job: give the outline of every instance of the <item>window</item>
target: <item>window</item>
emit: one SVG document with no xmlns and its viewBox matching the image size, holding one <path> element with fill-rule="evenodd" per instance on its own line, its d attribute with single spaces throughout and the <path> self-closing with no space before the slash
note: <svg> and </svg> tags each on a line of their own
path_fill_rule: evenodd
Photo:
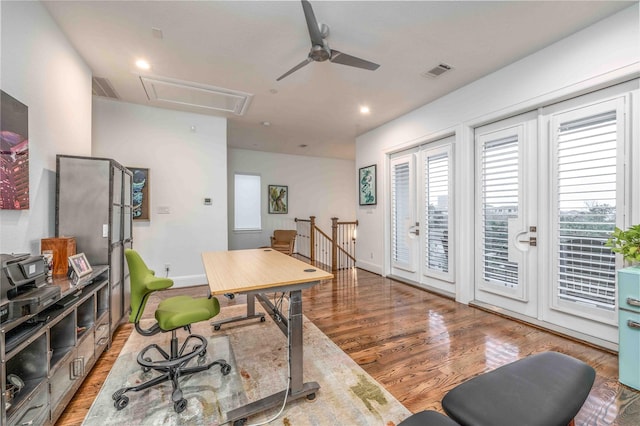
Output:
<svg viewBox="0 0 640 426">
<path fill-rule="evenodd" d="M 261 179 L 259 175 L 239 174 L 235 174 L 234 185 L 234 230 L 261 230 Z"/>
<path fill-rule="evenodd" d="M 411 215 L 410 180 L 411 174 L 409 158 L 400 160 L 392 164 L 391 185 L 392 210 L 391 208 L 392 234 L 392 260 L 399 263 L 410 264 L 410 251 L 406 237 L 406 223 Z"/>
<path fill-rule="evenodd" d="M 507 287 L 514 287 L 518 285 L 518 264 L 509 260 L 509 219 L 517 217 L 519 210 L 519 143 L 518 134 L 506 134 L 500 137 L 487 139 L 482 147 L 482 195 L 483 257 L 483 277 L 485 281 L 503 285 Z"/>
<path fill-rule="evenodd" d="M 556 254 L 558 267 L 556 277 L 559 300 L 570 301 L 612 311 L 615 309 L 615 255 L 604 245 L 616 226 L 619 171 L 617 167 L 621 126 L 617 114 L 615 102 L 611 102 L 583 108 L 556 116 L 554 122 L 556 173 L 556 233 L 555 238 L 559 243 Z"/>
<path fill-rule="evenodd" d="M 449 272 L 449 227 L 451 179 L 450 174 L 450 158 L 449 147 L 424 151 L 424 188 L 425 212 L 424 265 L 427 271 L 434 271 L 445 274 Z"/>
</svg>

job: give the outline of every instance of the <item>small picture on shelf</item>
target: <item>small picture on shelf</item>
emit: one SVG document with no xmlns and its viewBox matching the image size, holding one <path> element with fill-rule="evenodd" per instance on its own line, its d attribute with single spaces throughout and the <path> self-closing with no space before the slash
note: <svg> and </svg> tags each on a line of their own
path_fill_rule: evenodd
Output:
<svg viewBox="0 0 640 426">
<path fill-rule="evenodd" d="M 87 259 L 84 253 L 79 253 L 68 258 L 70 268 L 69 269 L 71 278 L 79 278 L 89 274 L 92 272 L 92 268 Z"/>
</svg>

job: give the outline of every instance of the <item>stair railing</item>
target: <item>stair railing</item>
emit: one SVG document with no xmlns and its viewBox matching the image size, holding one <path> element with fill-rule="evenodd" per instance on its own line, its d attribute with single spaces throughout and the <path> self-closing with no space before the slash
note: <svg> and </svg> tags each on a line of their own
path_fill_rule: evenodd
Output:
<svg viewBox="0 0 640 426">
<path fill-rule="evenodd" d="M 338 218 L 332 218 L 331 232 L 331 236 L 324 232 L 315 223 L 316 216 L 310 216 L 310 219 L 301 219 L 295 218 L 297 234 L 296 246 L 298 247 L 298 254 L 307 257 L 313 262 L 319 263 L 331 269 L 332 273 L 336 273 L 338 270 L 351 268 L 355 267 L 355 249 L 358 221 L 350 221 L 340 222 Z"/>
</svg>

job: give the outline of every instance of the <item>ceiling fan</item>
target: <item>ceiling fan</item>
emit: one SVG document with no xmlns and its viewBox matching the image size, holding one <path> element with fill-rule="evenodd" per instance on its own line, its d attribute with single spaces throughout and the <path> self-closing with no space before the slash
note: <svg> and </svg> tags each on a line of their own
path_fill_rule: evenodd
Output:
<svg viewBox="0 0 640 426">
<path fill-rule="evenodd" d="M 334 63 L 355 67 L 368 70 L 376 70 L 381 65 L 352 56 L 330 48 L 326 40 L 329 35 L 329 29 L 328 25 L 324 24 L 319 25 L 315 17 L 311 4 L 306 0 L 302 0 L 302 6 L 303 8 L 312 46 L 307 58 L 299 64 L 295 66 L 277 79 L 276 81 L 280 81 L 287 76 L 300 69 L 311 62 L 322 62 L 328 60 Z"/>
</svg>

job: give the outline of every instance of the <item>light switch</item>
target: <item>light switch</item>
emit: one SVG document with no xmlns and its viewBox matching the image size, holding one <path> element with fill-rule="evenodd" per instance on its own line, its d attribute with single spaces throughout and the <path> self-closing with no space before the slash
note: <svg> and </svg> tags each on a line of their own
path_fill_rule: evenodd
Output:
<svg viewBox="0 0 640 426">
<path fill-rule="evenodd" d="M 157 211 L 158 214 L 170 214 L 170 207 L 168 206 L 158 206 Z"/>
<path fill-rule="evenodd" d="M 109 225 L 107 224 L 103 224 L 102 231 L 102 237 L 107 239 L 109 230 Z"/>
</svg>

